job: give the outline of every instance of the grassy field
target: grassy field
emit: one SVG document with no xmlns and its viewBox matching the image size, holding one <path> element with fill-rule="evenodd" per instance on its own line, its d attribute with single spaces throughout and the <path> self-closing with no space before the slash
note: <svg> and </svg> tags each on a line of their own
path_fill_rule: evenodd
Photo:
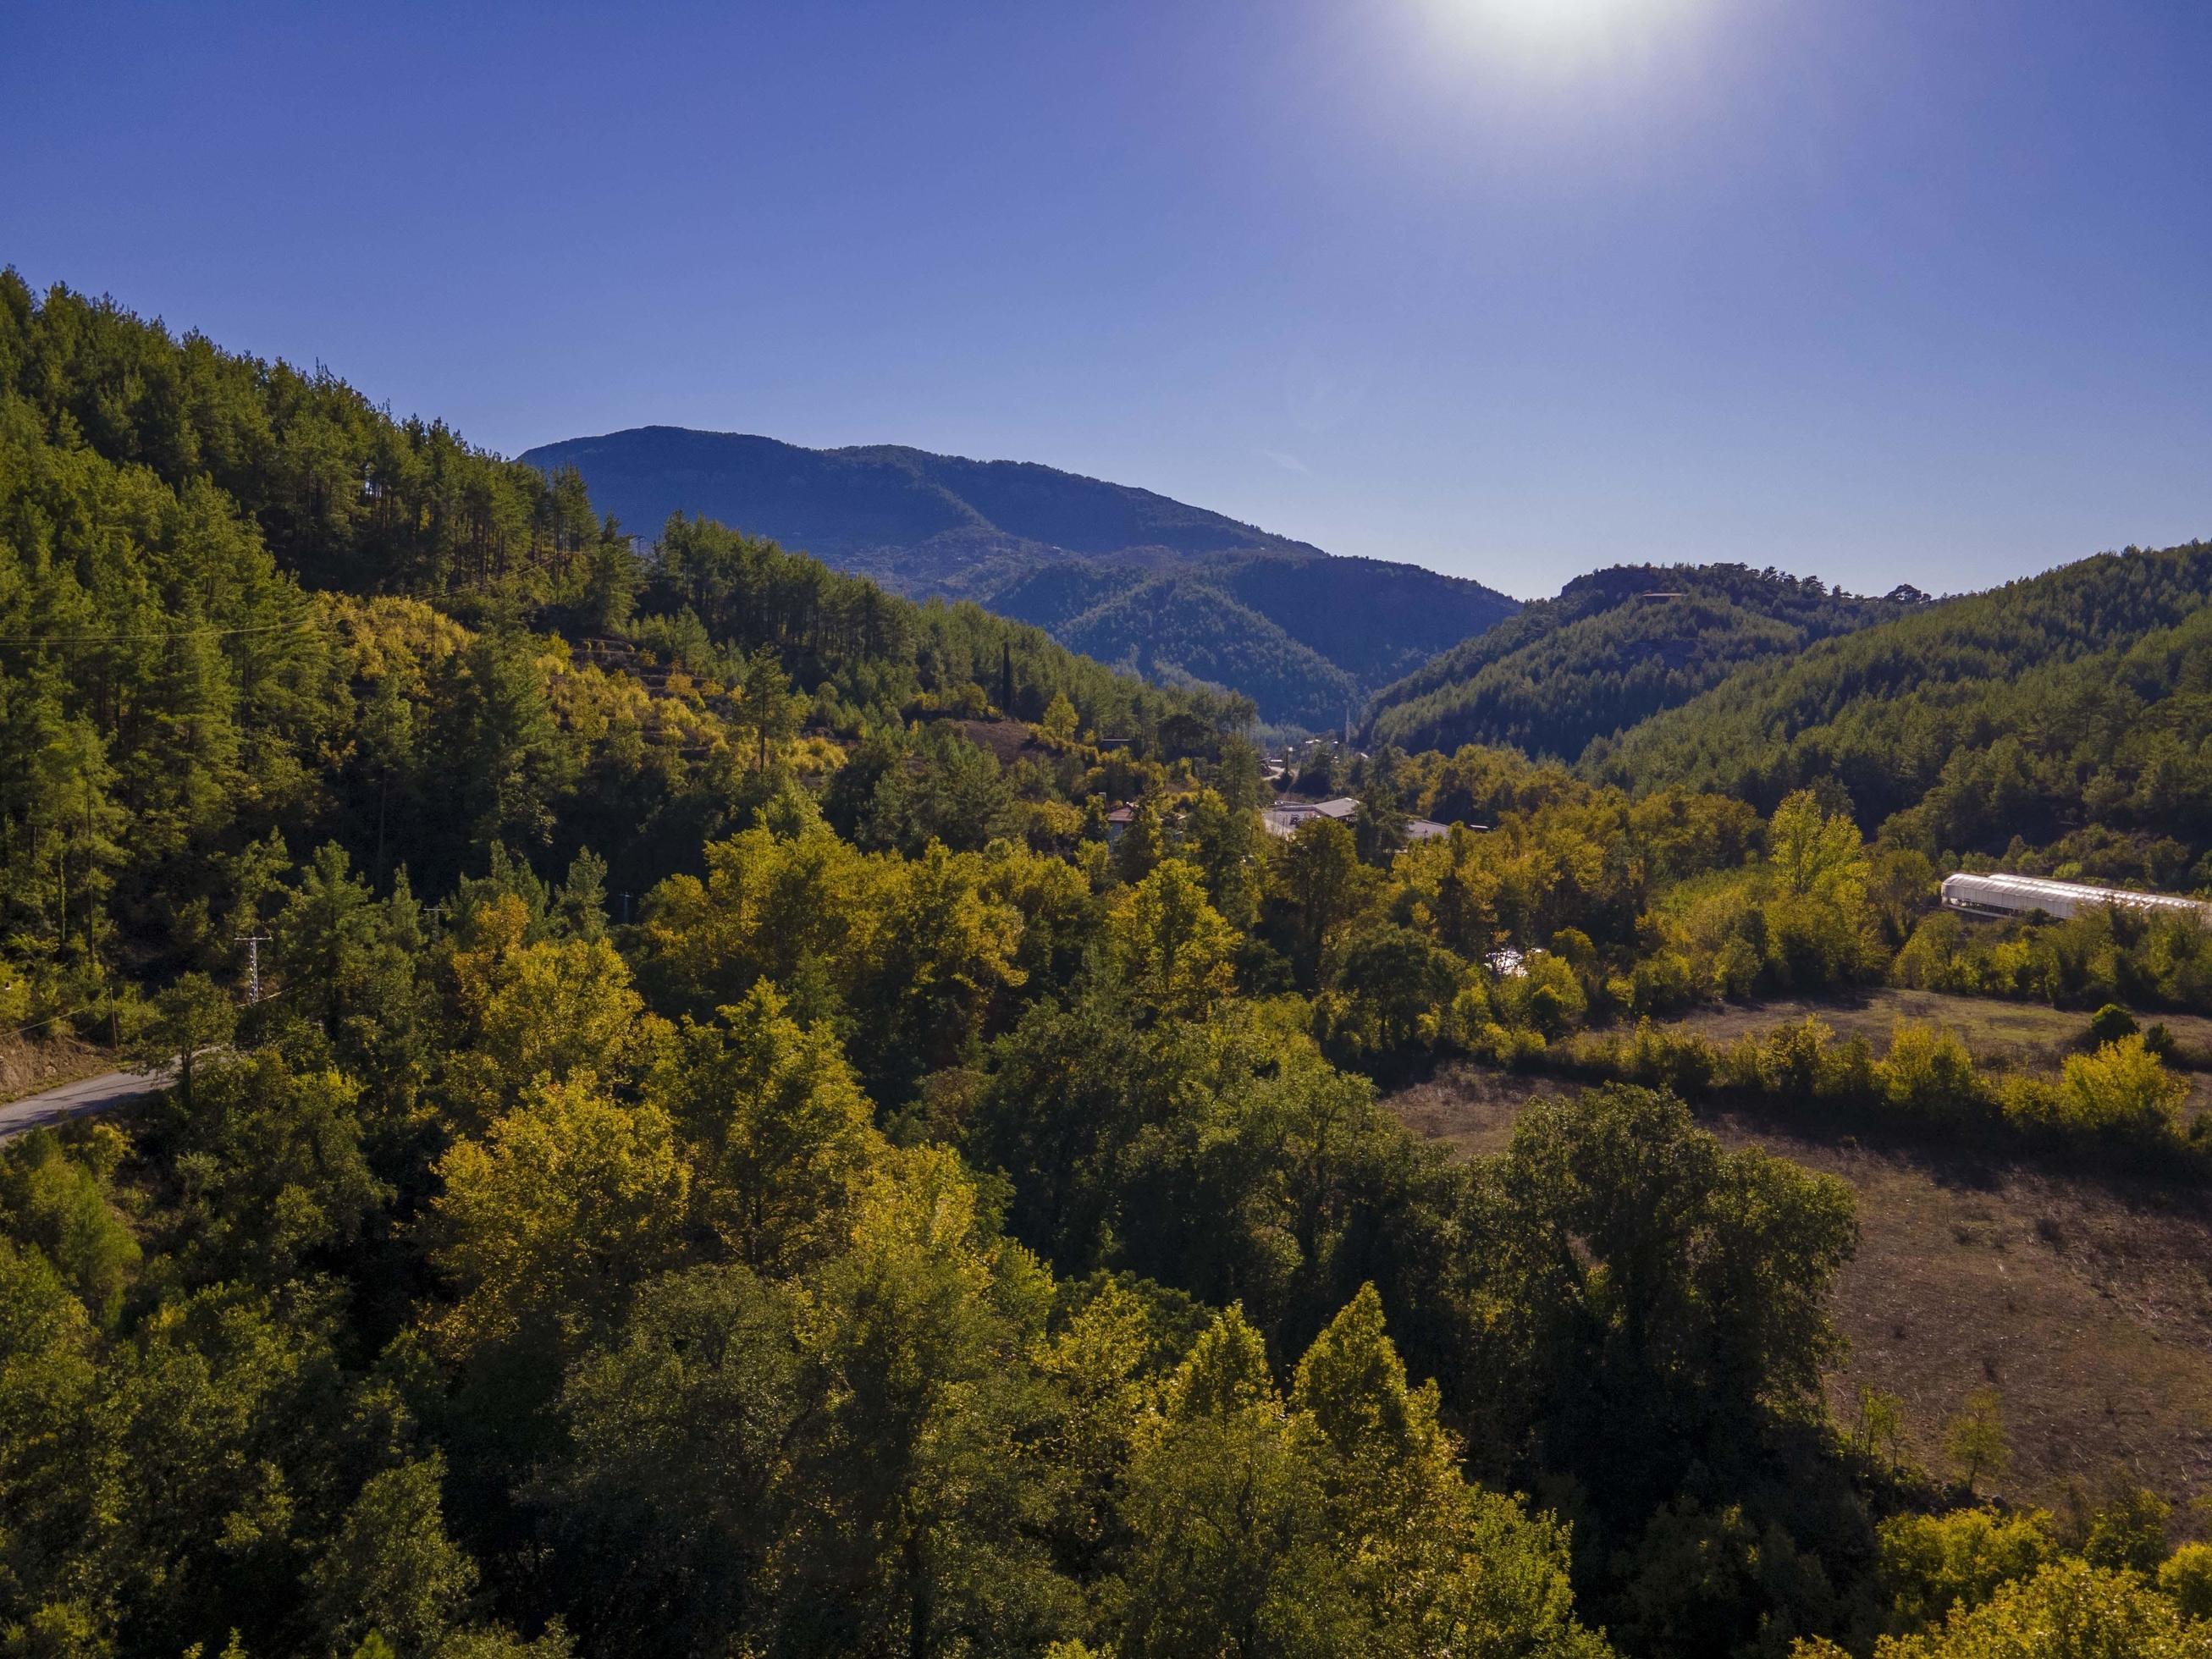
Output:
<svg viewBox="0 0 2212 1659">
<path fill-rule="evenodd" d="M 2018 1501 L 2059 1505 L 2072 1487 L 2094 1494 L 2118 1479 L 2154 1487 L 2179 1505 L 2212 1490 L 2212 1194 L 2142 1180 L 2083 1179 L 1948 1149 L 1821 1130 L 1815 1125 L 1708 1110 L 1700 1121 L 1729 1145 L 1755 1145 L 1850 1182 L 1858 1195 L 1862 1248 L 1838 1285 L 1833 1311 L 1851 1352 L 1830 1382 L 1832 1404 L 1848 1423 L 1863 1382 L 1904 1401 L 1906 1449 L 1916 1460 L 1939 1468 L 1942 1426 L 1974 1389 L 2001 1389 L 2015 1461 L 1995 1489 Z M 1814 1012 L 1840 1031 L 1863 1030 L 1879 1048 L 1895 1018 L 1935 1018 L 1956 1029 L 1989 1060 L 2055 1066 L 2087 1024 L 2081 1014 L 1886 992 L 1854 1006 L 1774 1005 L 1700 1016 L 1693 1022 L 1722 1040 Z M 1569 1085 L 1456 1065 L 1386 1101 L 1407 1125 L 1469 1157 L 1498 1152 L 1525 1104 Z M 2212 1032 L 2212 1021 L 2169 1022 L 2192 1044 Z"/>
<path fill-rule="evenodd" d="M 1846 1000 L 1792 999 L 1697 1010 L 1669 1023 L 1699 1032 L 1718 1045 L 1810 1016 L 1822 1020 L 1843 1037 L 1863 1035 L 1878 1054 L 1885 1052 L 1893 1030 L 1901 1020 L 1935 1024 L 1958 1035 L 1983 1066 L 2056 1073 L 2065 1056 L 2083 1049 L 2089 1015 L 2034 1005 L 1911 990 L 1881 988 Z M 2195 1015 L 2140 1012 L 2136 1017 L 2146 1029 L 2154 1021 L 2164 1023 L 2185 1051 L 2201 1056 L 2212 1054 L 2212 1018 Z M 2212 1071 L 2191 1074 L 2191 1095 L 2182 1109 L 2185 1116 L 2212 1110 Z"/>
</svg>

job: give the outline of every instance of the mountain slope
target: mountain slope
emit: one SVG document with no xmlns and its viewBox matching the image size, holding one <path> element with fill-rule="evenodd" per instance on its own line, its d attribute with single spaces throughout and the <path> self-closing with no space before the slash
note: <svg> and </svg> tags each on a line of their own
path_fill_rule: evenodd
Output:
<svg viewBox="0 0 2212 1659">
<path fill-rule="evenodd" d="M 2031 846 L 2060 842 L 2092 872 L 2136 874 L 2212 845 L 2212 544 L 2198 542 L 2160 551 L 2102 555 L 1987 592 L 1943 602 L 1780 659 L 1753 665 L 1686 705 L 1659 714 L 1588 757 L 1593 770 L 1640 789 L 1674 782 L 1739 792 L 1765 805 L 1796 786 L 1828 777 L 1844 787 L 1868 830 L 1902 812 L 1896 833 L 1930 848 L 2003 853 L 2017 836 Z"/>
<path fill-rule="evenodd" d="M 1311 726 L 1333 726 L 1358 702 L 1358 687 L 1350 675 L 1261 615 L 1202 581 L 1163 575 L 1114 589 L 1091 607 L 1051 625 L 1049 632 L 1065 646 L 1108 664 L 1165 684 L 1188 682 L 1237 687 L 1279 720 Z M 1030 619 L 1002 606 L 1016 621 Z"/>
<path fill-rule="evenodd" d="M 1270 720 L 1334 725 L 1345 706 L 1450 644 L 1511 615 L 1516 602 L 1480 584 L 1385 561 L 1335 558 L 1311 546 L 1164 496 L 1030 463 L 969 460 L 891 445 L 816 451 L 762 437 L 652 427 L 543 446 L 521 458 L 547 471 L 576 467 L 597 501 L 633 529 L 653 534 L 673 511 L 704 514 L 793 546 L 912 595 L 968 598 L 1073 642 L 1081 636 L 1116 660 L 1158 662 L 1164 671 L 1247 693 Z"/>
<path fill-rule="evenodd" d="M 1463 641 L 1378 694 L 1368 711 L 1370 739 L 1410 750 L 1452 749 L 1468 742 L 1498 743 L 1571 759 L 1592 743 L 1695 696 L 1748 662 L 1797 652 L 1814 641 L 1902 614 L 1908 602 L 1860 599 L 1828 589 L 1820 582 L 1734 566 L 1620 566 L 1575 579 L 1554 599 L 1534 602 L 1495 628 Z"/>
</svg>

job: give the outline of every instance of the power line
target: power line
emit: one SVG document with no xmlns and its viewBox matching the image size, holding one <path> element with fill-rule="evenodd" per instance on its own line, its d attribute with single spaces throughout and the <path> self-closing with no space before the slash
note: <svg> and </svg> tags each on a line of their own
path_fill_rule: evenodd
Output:
<svg viewBox="0 0 2212 1659">
<path fill-rule="evenodd" d="M 167 631 L 71 636 L 0 636 L 0 646 L 74 646 L 188 638 L 197 636 L 224 636 L 293 629 L 320 629 L 324 624 L 319 619 L 308 618 L 288 622 L 222 628 L 212 627 Z"/>
<path fill-rule="evenodd" d="M 90 1012 L 100 1005 L 88 1004 L 76 1008 L 62 1012 L 5 1031 L 0 1031 L 0 1037 L 11 1037 L 21 1035 L 51 1024 Z"/>
</svg>

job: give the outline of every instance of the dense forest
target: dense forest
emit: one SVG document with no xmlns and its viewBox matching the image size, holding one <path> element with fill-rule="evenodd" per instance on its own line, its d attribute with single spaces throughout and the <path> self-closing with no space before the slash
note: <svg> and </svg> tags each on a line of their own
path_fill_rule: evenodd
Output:
<svg viewBox="0 0 2212 1659">
<path fill-rule="evenodd" d="M 1010 613 L 1036 618 L 1069 647 L 1156 681 L 1236 686 L 1250 696 L 1267 719 L 1291 727 L 1329 729 L 1340 725 L 1363 694 L 1355 677 L 1212 583 L 1170 574 L 1133 579 L 1130 572 L 1083 562 L 1048 565 L 990 600 Z"/>
<path fill-rule="evenodd" d="M 911 596 L 975 599 L 995 613 L 1037 624 L 1074 649 L 1163 680 L 1221 686 L 1253 699 L 1270 723 L 1334 730 L 1369 693 L 1449 645 L 1511 614 L 1516 602 L 1480 584 L 1401 563 L 1340 556 L 1153 493 L 1023 462 L 981 462 L 887 445 L 820 452 L 749 435 L 650 428 L 546 445 L 524 456 L 551 474 L 578 469 L 600 503 L 648 530 L 676 513 L 703 514 L 798 548 Z"/>
<path fill-rule="evenodd" d="M 1758 781 L 1590 775 L 1496 746 L 1358 760 L 1358 817 L 1267 836 L 1249 703 L 1136 683 L 969 606 L 918 605 L 705 519 L 673 518 L 646 560 L 581 487 L 385 415 L 337 380 L 241 358 L 59 289 L 41 298 L 0 283 L 0 974 L 11 1037 L 62 1026 L 175 1073 L 148 1104 L 21 1137 L 0 1158 L 0 1649 L 27 1654 L 1249 1656 L 1994 1656 L 2212 1652 L 2212 1547 L 2171 1544 L 2161 1498 L 2131 1488 L 2063 1516 L 1988 1500 L 2005 1440 L 1995 1399 L 1968 1403 L 1936 1469 L 1898 1453 L 1892 1401 L 1838 1420 L 1820 1385 L 1839 1348 L 1827 1297 L 1858 1237 L 1850 1188 L 1700 1127 L 1688 1101 L 1786 1097 L 2003 1144 L 2025 1158 L 2212 1170 L 2212 1151 L 2180 1110 L 2172 1042 L 2107 1017 L 2057 1079 L 1985 1074 L 1936 1033 L 1903 1033 L 1881 1056 L 1803 1024 L 1715 1050 L 1654 1023 L 1692 1003 L 1947 974 L 2069 1006 L 2212 1006 L 2212 947 L 2193 928 L 2107 914 L 1945 939 L 1932 886 L 1955 845 L 1883 827 L 1822 768 Z M 1381 1108 L 1380 1085 L 1443 1056 L 1587 1083 L 1530 1106 L 1498 1154 L 1453 1163 Z M 260 1000 L 240 996 L 241 935 L 264 939 Z M 2189 804 L 2146 801 L 2144 832 L 2180 837 Z M 1455 826 L 1408 846 L 1409 812 Z"/>
<path fill-rule="evenodd" d="M 2197 543 L 2162 550 L 2100 555 L 1984 594 L 1959 599 L 1747 670 L 1686 706 L 1647 722 L 1590 757 L 1595 775 L 1643 790 L 1665 782 L 1720 789 L 1765 806 L 1815 779 L 1840 787 L 1861 823 L 1924 850 L 2002 855 L 2009 866 L 2191 887 L 2212 885 L 2212 868 L 2197 863 L 2212 846 L 2212 777 L 2204 748 L 2212 666 L 2212 545 Z"/>
<path fill-rule="evenodd" d="M 1813 642 L 1897 616 L 1906 602 L 1857 599 L 1820 582 L 1735 565 L 1613 567 L 1572 580 L 1555 599 L 1533 603 L 1506 621 L 1454 647 L 1376 694 L 1364 726 L 1371 740 L 1413 750 L 1451 749 L 1468 743 L 1502 744 L 1573 761 L 1592 743 L 1689 700 L 1750 662 L 1794 654 Z"/>
</svg>

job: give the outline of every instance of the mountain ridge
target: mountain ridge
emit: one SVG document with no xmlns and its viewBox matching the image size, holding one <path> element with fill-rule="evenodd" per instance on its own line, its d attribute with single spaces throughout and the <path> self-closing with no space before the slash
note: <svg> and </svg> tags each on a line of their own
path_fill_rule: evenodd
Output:
<svg viewBox="0 0 2212 1659">
<path fill-rule="evenodd" d="M 1371 740 L 1414 750 L 1476 742 L 1505 744 L 1571 762 L 1590 746 L 1695 697 L 1752 664 L 1905 614 L 1915 604 L 1900 591 L 1883 599 L 1864 599 L 1809 579 L 1720 562 L 1708 565 L 1618 565 L 1576 576 L 1553 599 L 1532 602 L 1487 632 L 1466 639 L 1375 694 L 1364 726 Z"/>
<path fill-rule="evenodd" d="M 604 510 L 652 537 L 674 512 L 708 516 L 799 550 L 915 598 L 968 599 L 1110 660 L 1150 665 L 1145 671 L 1251 694 L 1269 721 L 1332 726 L 1369 694 L 1441 651 L 1516 612 L 1519 603 L 1479 583 L 1394 562 L 1344 556 L 1158 493 L 1026 461 L 979 460 L 886 443 L 816 450 L 757 434 L 649 426 L 538 446 L 519 458 L 549 472 L 574 466 Z"/>
</svg>

